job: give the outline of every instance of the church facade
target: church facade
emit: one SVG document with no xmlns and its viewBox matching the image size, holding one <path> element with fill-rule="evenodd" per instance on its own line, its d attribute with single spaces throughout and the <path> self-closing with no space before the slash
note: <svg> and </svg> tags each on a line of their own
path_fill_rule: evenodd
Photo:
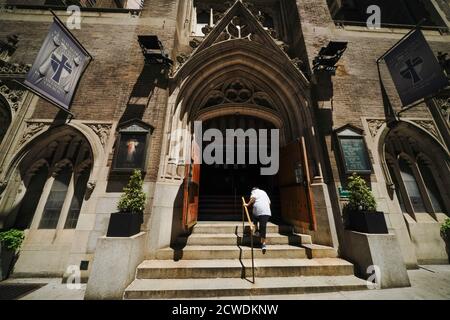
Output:
<svg viewBox="0 0 450 320">
<path fill-rule="evenodd" d="M 335 249 L 340 257 L 350 259 L 353 248 L 346 234 L 342 211 L 348 199 L 345 190 L 350 172 L 342 158 L 341 138 L 356 138 L 367 150 L 367 172 L 362 174 L 375 195 L 378 211 L 383 212 L 390 233 L 406 267 L 415 268 L 421 264 L 449 263 L 447 249 L 439 228 L 450 213 L 449 89 L 400 114 L 401 102 L 385 65 L 376 61 L 423 18 L 427 18 L 423 32 L 437 58 L 450 73 L 445 53 L 450 52 L 450 7 L 446 1 L 372 1 L 380 4 L 382 21 L 380 28 L 367 28 L 366 1 L 308 0 L 214 1 L 145 0 L 141 3 L 121 1 L 80 1 L 80 28 L 70 30 L 94 58 L 81 79 L 71 107 L 72 117 L 20 86 L 34 60 L 52 21 L 51 7 L 64 23 L 73 14 L 56 1 L 37 1 L 31 5 L 26 1 L 5 0 L 0 11 L 0 201 L 0 229 L 25 229 L 25 237 L 12 277 L 65 277 L 69 266 L 81 266 L 82 280 L 89 281 L 95 259 L 99 259 L 99 239 L 105 238 L 111 213 L 117 212 L 117 203 L 133 168 L 142 169 L 147 202 L 141 228 L 143 241 L 139 248 L 141 261 L 155 259 L 161 249 L 169 248 L 196 223 L 241 220 L 241 196 L 248 198 L 252 186 L 256 184 L 267 190 L 274 203 L 274 218 L 293 227 L 296 233 L 309 236 L 314 244 Z M 202 121 L 203 128 L 234 129 L 278 130 L 279 173 L 261 177 L 260 166 L 191 164 L 194 122 Z M 331 70 L 319 71 L 320 52 L 332 49 L 340 45 L 341 53 Z M 163 51 L 158 61 L 148 61 L 141 51 L 150 44 Z M 301 176 L 303 188 L 291 186 L 296 174 Z M 186 185 L 186 179 L 194 176 L 199 175 L 195 183 Z"/>
</svg>

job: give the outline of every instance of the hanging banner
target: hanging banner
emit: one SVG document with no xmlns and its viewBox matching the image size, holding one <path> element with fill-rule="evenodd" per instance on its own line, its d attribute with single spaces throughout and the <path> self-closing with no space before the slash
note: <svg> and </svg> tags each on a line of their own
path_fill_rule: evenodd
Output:
<svg viewBox="0 0 450 320">
<path fill-rule="evenodd" d="M 417 29 L 406 38 L 386 55 L 384 59 L 391 74 L 401 100 L 404 107 L 435 93 L 449 85 L 448 80 L 443 71 L 437 59 L 421 31 Z"/>
<path fill-rule="evenodd" d="M 28 73 L 24 82 L 24 85 L 37 94 L 64 110 L 69 111 L 72 100 L 79 81 L 84 71 L 92 59 L 90 55 L 81 45 L 58 18 L 54 18 L 48 34 L 38 54 L 32 67 Z"/>
</svg>

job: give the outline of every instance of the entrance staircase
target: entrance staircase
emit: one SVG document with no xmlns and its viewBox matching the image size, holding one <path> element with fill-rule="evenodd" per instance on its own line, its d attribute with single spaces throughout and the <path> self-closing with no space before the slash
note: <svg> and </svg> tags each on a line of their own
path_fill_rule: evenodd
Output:
<svg viewBox="0 0 450 320">
<path fill-rule="evenodd" d="M 240 196 L 226 195 L 202 195 L 199 199 L 199 221 L 237 221 L 241 220 L 242 212 L 242 201 Z M 274 218 L 278 215 L 281 210 L 280 197 L 276 194 L 271 194 L 270 199 L 272 200 L 271 208 Z"/>
<path fill-rule="evenodd" d="M 124 299 L 170 299 L 223 297 L 311 293 L 367 289 L 366 282 L 354 276 L 354 265 L 338 257 L 334 248 L 312 244 L 310 236 L 291 233 L 293 228 L 269 223 L 267 227 L 267 251 L 264 255 L 258 247 L 258 240 L 254 252 L 256 282 L 252 284 L 252 270 L 250 240 L 249 234 L 242 239 L 242 222 L 201 222 L 195 226 L 190 236 L 179 238 L 175 249 L 167 248 L 159 250 L 156 259 L 143 261 L 137 268 L 135 279 L 124 292 Z"/>
</svg>

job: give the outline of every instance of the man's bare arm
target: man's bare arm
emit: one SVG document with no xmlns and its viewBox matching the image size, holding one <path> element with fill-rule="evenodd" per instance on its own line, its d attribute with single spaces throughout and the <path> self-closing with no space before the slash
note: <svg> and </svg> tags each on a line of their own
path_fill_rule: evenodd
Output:
<svg viewBox="0 0 450 320">
<path fill-rule="evenodd" d="M 253 205 L 255 202 L 255 198 L 251 197 L 249 202 L 244 205 L 247 207 Z"/>
</svg>

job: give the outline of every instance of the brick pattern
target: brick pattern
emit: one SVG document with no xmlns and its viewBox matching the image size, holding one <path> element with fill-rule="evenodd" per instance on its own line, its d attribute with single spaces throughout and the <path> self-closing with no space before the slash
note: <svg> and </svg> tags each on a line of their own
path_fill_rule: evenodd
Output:
<svg viewBox="0 0 450 320">
<path fill-rule="evenodd" d="M 361 117 L 384 117 L 385 113 L 376 60 L 399 40 L 404 34 L 388 32 L 383 33 L 367 30 L 351 31 L 336 28 L 329 12 L 326 0 L 298 0 L 297 4 L 302 28 L 296 36 L 300 40 L 298 46 L 305 55 L 312 69 L 312 62 L 322 46 L 326 46 L 329 41 L 336 40 L 348 41 L 348 48 L 343 57 L 338 64 L 337 76 L 332 77 L 332 99 L 317 101 L 318 107 L 325 106 L 332 109 L 332 127 L 335 129 L 349 123 L 358 127 L 363 128 Z M 396 112 L 400 110 L 401 103 L 387 68 L 382 63 L 381 70 L 381 77 L 392 105 Z M 434 52 L 442 51 L 446 53 L 450 51 L 449 35 L 425 34 Z M 340 182 L 339 175 L 329 129 L 325 137 L 327 152 L 331 162 L 332 172 L 335 182 Z M 433 119 L 427 105 L 423 104 L 404 113 L 402 117 Z M 323 87 L 318 87 L 318 93 L 327 89 Z M 318 124 L 322 121 L 319 111 Z M 374 174 L 371 179 L 376 180 Z"/>
<path fill-rule="evenodd" d="M 138 18 L 133 18 L 128 14 L 116 14 L 114 19 L 104 20 L 101 16 L 95 20 L 86 18 L 82 23 L 81 30 L 71 30 L 94 58 L 80 81 L 71 109 L 77 120 L 119 121 L 133 106 L 127 106 L 137 82 L 145 82 L 150 87 L 155 80 L 152 74 L 143 76 L 144 60 L 137 39 L 137 35 L 157 35 L 164 45 L 167 51 L 171 56 L 174 45 L 175 31 L 177 12 L 177 1 L 157 0 L 146 0 L 143 14 Z M 5 20 L 0 23 L 0 38 L 5 38 L 8 34 L 17 33 L 20 39 L 19 47 L 12 58 L 12 62 L 33 63 L 34 59 L 38 52 L 51 24 L 50 20 L 35 22 L 20 16 L 18 20 Z M 146 180 L 155 182 L 159 163 L 161 142 L 168 94 L 167 86 L 157 84 L 148 96 L 148 103 L 145 107 L 141 119 L 155 127 L 152 137 Z M 59 109 L 40 98 L 32 117 L 36 119 L 55 119 Z"/>
</svg>

